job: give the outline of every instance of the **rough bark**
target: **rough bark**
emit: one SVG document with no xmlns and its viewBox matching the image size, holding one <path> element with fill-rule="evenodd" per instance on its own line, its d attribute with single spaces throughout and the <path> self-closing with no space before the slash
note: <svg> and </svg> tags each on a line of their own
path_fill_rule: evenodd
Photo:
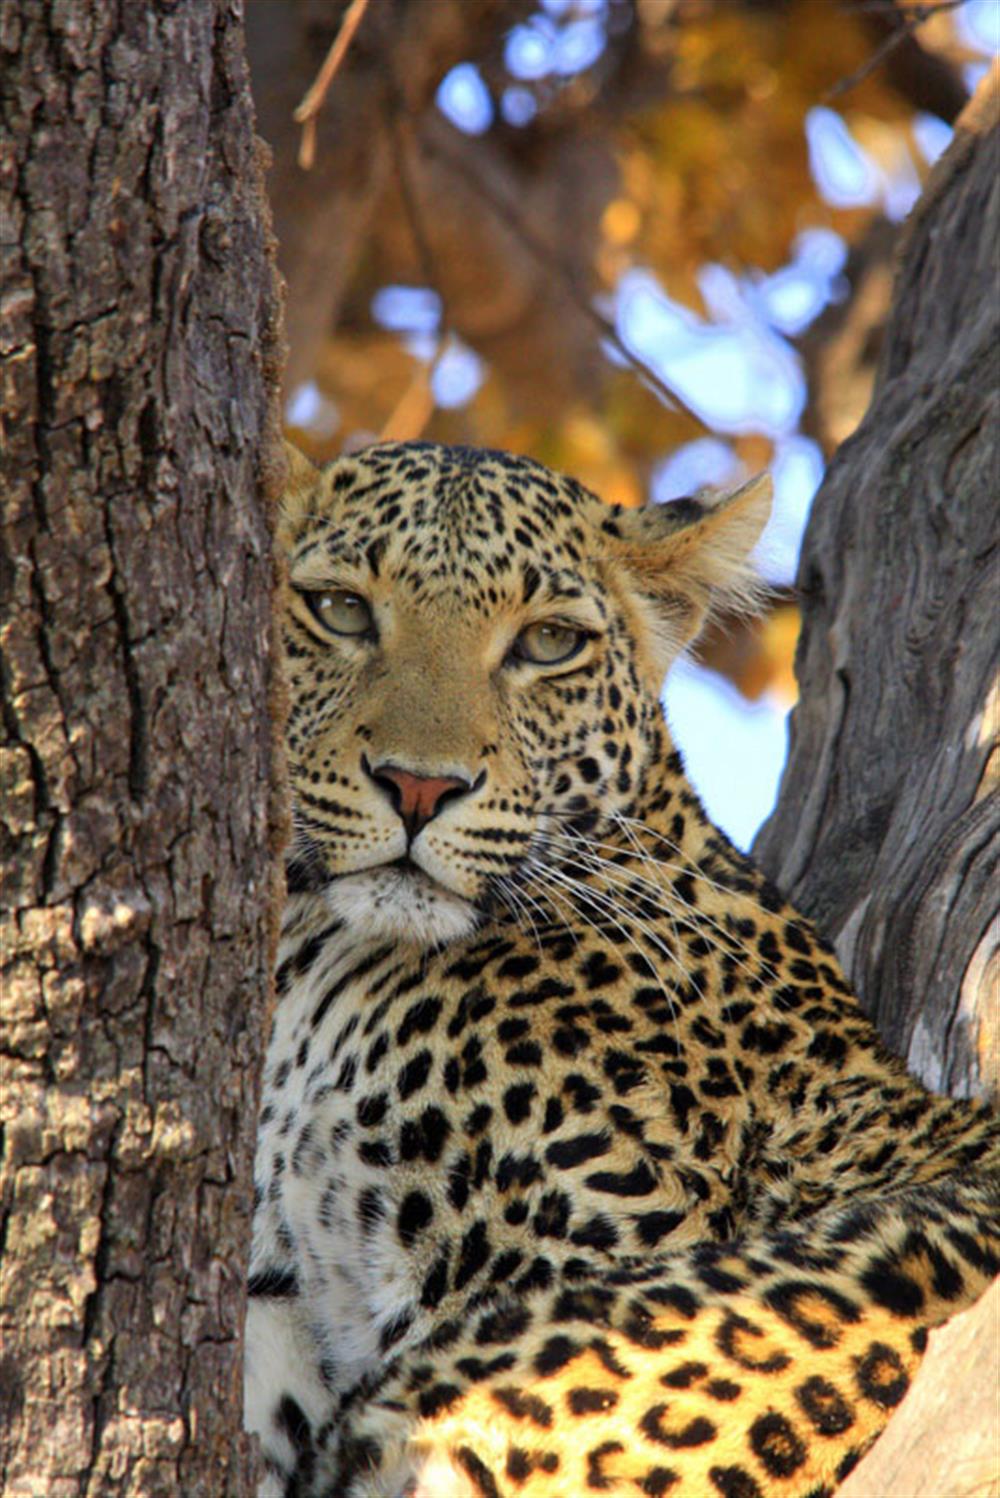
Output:
<svg viewBox="0 0 1000 1498">
<path fill-rule="evenodd" d="M 954 142 L 940 162 L 904 236 L 891 316 L 871 405 L 857 432 L 838 450 L 816 501 L 799 570 L 804 626 L 797 661 L 801 698 L 793 716 L 790 753 L 776 812 L 759 835 L 755 852 L 781 885 L 835 941 L 842 959 L 888 1042 L 931 1087 L 966 1095 L 997 1090 L 994 1012 L 998 950 L 992 925 L 1000 834 L 1000 800 L 996 797 L 998 684 L 996 531 L 1000 330 L 995 254 L 1000 216 L 1000 105 L 995 74 L 962 116 Z"/>
<path fill-rule="evenodd" d="M 112 0 L 14 0 L 0 8 L 3 136 L 10 144 L 0 185 L 5 244 L 2 353 L 6 418 L 3 551 L 4 960 L 2 1226 L 5 1235 L 0 1489 L 14 1495 L 225 1495 L 250 1492 L 256 1456 L 240 1432 L 242 1311 L 256 1095 L 278 892 L 273 863 L 281 816 L 272 796 L 270 498 L 273 482 L 278 311 L 237 8 L 227 0 L 122 5 Z"/>
<path fill-rule="evenodd" d="M 799 569 L 804 622 L 797 663 L 801 694 L 778 805 L 754 849 L 770 873 L 836 942 L 840 956 L 885 1037 L 930 1087 L 962 1095 L 997 1094 L 997 1001 L 1000 949 L 995 908 L 1000 837 L 997 602 L 998 386 L 1000 307 L 996 294 L 996 248 L 1000 214 L 1000 76 L 995 70 L 960 118 L 955 140 L 938 165 L 904 235 L 893 304 L 871 405 L 857 432 L 837 453 L 815 505 Z M 1000 1374 L 996 1295 L 985 1297 L 954 1330 L 934 1339 L 920 1377 L 888 1431 L 843 1489 L 844 1497 L 912 1498 L 925 1493 L 957 1498 L 994 1491 L 1000 1436 L 996 1395 Z"/>
</svg>

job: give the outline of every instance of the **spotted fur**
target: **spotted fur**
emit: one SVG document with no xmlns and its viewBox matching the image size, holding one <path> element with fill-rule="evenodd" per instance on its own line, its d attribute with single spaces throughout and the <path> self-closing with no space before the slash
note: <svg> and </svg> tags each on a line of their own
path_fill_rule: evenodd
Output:
<svg viewBox="0 0 1000 1498">
<path fill-rule="evenodd" d="M 417 444 L 380 446 L 318 472 L 295 455 L 282 525 L 295 834 L 259 1137 L 247 1368 L 248 1424 L 261 1435 L 270 1470 L 261 1493 L 296 1498 L 574 1498 L 591 1493 L 707 1498 L 812 1498 L 831 1493 L 903 1398 L 931 1327 L 975 1299 L 997 1269 L 997 1129 L 985 1111 L 928 1094 L 880 1044 L 825 942 L 705 817 L 671 745 L 657 701 L 664 670 L 715 606 L 749 600 L 749 554 L 769 510 L 765 482 L 725 499 L 630 511 L 607 508 L 572 481 L 508 455 Z M 537 639 L 573 653 L 542 663 L 525 651 Z M 324 620 L 366 619 L 363 632 L 336 632 Z"/>
</svg>

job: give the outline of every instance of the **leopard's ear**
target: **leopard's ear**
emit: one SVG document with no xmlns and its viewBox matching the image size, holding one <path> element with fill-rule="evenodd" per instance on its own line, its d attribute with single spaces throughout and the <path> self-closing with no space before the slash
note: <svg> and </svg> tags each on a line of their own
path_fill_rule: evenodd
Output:
<svg viewBox="0 0 1000 1498">
<path fill-rule="evenodd" d="M 310 489 L 314 486 L 320 470 L 290 441 L 284 439 L 283 446 L 288 472 L 286 491 L 293 493 L 303 489 Z"/>
<path fill-rule="evenodd" d="M 698 496 L 635 510 L 617 509 L 601 524 L 627 599 L 647 640 L 654 670 L 662 675 L 676 654 L 698 634 L 711 614 L 756 611 L 765 591 L 750 555 L 770 516 L 773 489 L 770 476 L 762 473 L 733 491 Z"/>
<path fill-rule="evenodd" d="M 279 512 L 279 543 L 287 540 L 305 513 L 315 492 L 322 471 L 286 438 L 283 445 L 286 468 L 286 476 L 281 494 Z"/>
</svg>

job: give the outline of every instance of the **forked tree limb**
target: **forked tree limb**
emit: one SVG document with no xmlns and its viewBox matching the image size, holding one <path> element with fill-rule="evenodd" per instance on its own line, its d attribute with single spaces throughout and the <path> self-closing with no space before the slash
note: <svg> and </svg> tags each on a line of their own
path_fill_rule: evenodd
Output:
<svg viewBox="0 0 1000 1498">
<path fill-rule="evenodd" d="M 856 433 L 837 452 L 815 504 L 799 570 L 804 622 L 797 663 L 801 694 L 778 804 L 754 849 L 772 876 L 836 943 L 840 957 L 888 1042 L 932 1088 L 961 1095 L 996 1095 L 1000 945 L 995 910 L 1000 849 L 997 529 L 1000 335 L 996 256 L 1000 218 L 1000 70 L 993 70 L 959 119 L 955 139 L 938 164 L 903 236 L 892 312 L 871 406 Z M 967 1498 L 995 1491 L 1000 1459 L 997 1407 L 999 1306 L 994 1292 L 933 1341 L 921 1375 L 884 1437 L 843 1487 L 843 1498 Z"/>
</svg>

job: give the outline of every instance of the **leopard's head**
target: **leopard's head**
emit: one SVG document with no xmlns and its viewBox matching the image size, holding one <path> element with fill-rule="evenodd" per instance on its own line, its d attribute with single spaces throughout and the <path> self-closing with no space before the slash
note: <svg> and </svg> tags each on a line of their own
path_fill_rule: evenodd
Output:
<svg viewBox="0 0 1000 1498">
<path fill-rule="evenodd" d="M 294 450 L 278 536 L 286 564 L 284 640 L 291 699 L 288 745 L 296 828 L 290 876 L 298 886 L 321 891 L 330 908 L 365 936 L 436 945 L 467 934 L 516 892 L 530 858 L 549 857 L 562 826 L 640 812 L 670 752 L 659 699 L 664 673 L 714 607 L 747 603 L 755 584 L 748 556 L 770 513 L 770 484 L 761 478 L 726 496 L 634 510 L 609 507 L 576 483 L 524 458 L 494 452 L 417 443 L 379 445 L 318 471 Z"/>
</svg>

